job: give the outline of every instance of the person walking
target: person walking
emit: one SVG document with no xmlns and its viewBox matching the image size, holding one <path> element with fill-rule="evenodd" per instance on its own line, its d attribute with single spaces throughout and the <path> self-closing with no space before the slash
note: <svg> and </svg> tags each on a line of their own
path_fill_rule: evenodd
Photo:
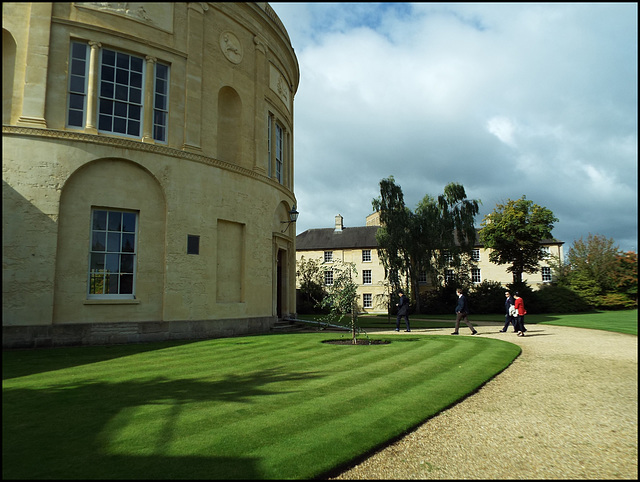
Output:
<svg viewBox="0 0 640 482">
<path fill-rule="evenodd" d="M 520 296 L 518 292 L 513 293 L 515 297 L 515 301 L 514 305 L 518 313 L 515 323 L 515 329 L 517 332 L 518 336 L 525 336 L 524 333 L 526 330 L 524 326 L 524 315 L 527 313 L 525 308 L 523 299 Z"/>
<path fill-rule="evenodd" d="M 397 318 L 396 323 L 396 327 L 395 331 L 399 331 L 401 318 L 404 317 L 406 325 L 406 332 L 410 332 L 410 325 L 408 313 L 409 311 L 409 301 L 401 289 L 398 293 L 399 297 L 399 301 L 396 305 L 398 308 Z"/>
<path fill-rule="evenodd" d="M 471 330 L 473 335 L 477 335 L 478 333 L 468 319 L 469 308 L 467 299 L 464 295 L 462 289 L 458 288 L 456 291 L 458 296 L 458 301 L 455 309 L 456 315 L 455 331 L 450 334 L 455 335 L 459 335 L 459 326 L 462 319 Z"/>
<path fill-rule="evenodd" d="M 514 326 L 514 333 L 516 332 L 515 327 L 515 319 L 512 314 L 514 309 L 515 300 L 508 290 L 505 294 L 506 297 L 505 302 L 505 322 L 503 327 L 499 332 L 503 333 L 507 332 L 510 324 Z"/>
</svg>

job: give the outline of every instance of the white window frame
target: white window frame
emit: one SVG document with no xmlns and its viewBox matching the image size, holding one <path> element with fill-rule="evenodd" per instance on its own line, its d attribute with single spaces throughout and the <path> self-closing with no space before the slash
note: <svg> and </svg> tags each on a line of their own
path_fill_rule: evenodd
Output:
<svg viewBox="0 0 640 482">
<path fill-rule="evenodd" d="M 481 260 L 480 255 L 480 249 L 478 249 L 474 248 L 472 251 L 472 260 L 476 262 L 478 262 Z"/>
<path fill-rule="evenodd" d="M 363 302 L 363 308 L 365 309 L 369 309 L 373 308 L 373 303 L 372 294 L 370 293 L 363 293 L 362 304 Z"/>
<path fill-rule="evenodd" d="M 363 263 L 367 263 L 372 262 L 371 250 L 369 249 L 365 250 L 362 250 L 362 261 Z"/>
<path fill-rule="evenodd" d="M 552 274 L 551 267 L 542 267 L 541 270 L 542 282 L 547 283 L 553 282 L 552 281 Z"/>
<path fill-rule="evenodd" d="M 362 271 L 363 283 L 365 285 L 371 285 L 372 283 L 372 270 L 364 270 Z"/>
<path fill-rule="evenodd" d="M 324 262 L 327 263 L 332 263 L 333 261 L 333 251 L 324 251 Z"/>
<path fill-rule="evenodd" d="M 471 271 L 471 275 L 472 281 L 474 284 L 478 284 L 482 282 L 481 271 L 479 268 L 472 268 Z"/>
<path fill-rule="evenodd" d="M 169 126 L 170 84 L 171 69 L 167 63 L 155 62 L 152 74 L 148 72 L 148 63 L 143 56 L 126 53 L 112 48 L 100 48 L 96 67 L 90 65 L 90 49 L 88 42 L 71 41 L 69 53 L 69 71 L 66 113 L 66 127 L 70 129 L 84 129 L 90 121 L 95 122 L 98 132 L 142 140 L 145 130 L 145 117 L 144 112 L 146 108 L 152 109 L 151 124 L 148 128 L 154 140 L 160 143 L 167 143 Z M 107 67 L 103 59 L 105 52 L 112 53 L 118 58 L 128 58 L 129 69 L 115 67 L 112 96 L 108 91 L 111 82 L 102 78 Z M 131 58 L 142 66 L 134 72 L 139 76 L 140 87 L 131 88 Z M 116 117 L 121 122 L 138 124 L 135 134 L 127 128 L 124 133 L 113 128 Z M 98 86 L 96 92 L 89 92 L 88 80 L 89 72 L 93 67 L 98 73 Z M 145 105 L 147 94 L 146 75 L 153 75 L 152 96 L 152 106 Z M 96 111 L 94 119 L 87 119 L 89 95 L 95 96 Z M 130 98 L 133 90 L 139 91 L 139 98 Z M 106 128 L 105 120 L 110 117 L 112 119 L 110 128 Z M 117 73 L 123 74 L 125 71 L 127 80 L 124 84 L 124 75 L 117 77 Z M 81 111 L 82 121 L 76 118 Z M 127 98 L 123 99 L 125 89 Z M 70 123 L 72 114 L 75 119 Z M 108 109 L 110 102 L 113 108 Z"/>
<path fill-rule="evenodd" d="M 136 291 L 137 251 L 139 213 L 122 209 L 93 207 L 91 211 L 91 230 L 89 252 L 87 294 L 87 299 L 135 299 Z M 123 289 L 122 281 L 130 279 L 131 290 Z M 116 226 L 117 220 L 113 220 L 112 215 L 120 215 L 120 223 Z M 104 224 L 99 217 L 100 213 L 107 213 Z M 128 219 L 126 227 L 122 221 L 126 215 Z M 114 292 L 104 292 L 109 290 L 115 286 Z M 123 245 L 129 243 L 129 248 L 125 249 Z M 103 286 L 98 293 L 97 286 Z"/>
<path fill-rule="evenodd" d="M 326 286 L 330 286 L 333 285 L 334 282 L 333 277 L 333 270 L 325 270 L 324 273 L 324 278 L 325 284 Z"/>
</svg>

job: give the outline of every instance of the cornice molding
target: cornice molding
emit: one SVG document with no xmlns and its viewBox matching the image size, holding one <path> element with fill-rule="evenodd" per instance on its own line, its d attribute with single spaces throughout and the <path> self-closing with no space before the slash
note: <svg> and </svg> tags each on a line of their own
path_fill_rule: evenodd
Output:
<svg viewBox="0 0 640 482">
<path fill-rule="evenodd" d="M 293 193 L 279 183 L 258 172 L 217 159 L 194 153 L 185 151 L 162 145 L 145 143 L 137 140 L 89 134 L 78 132 L 38 128 L 9 126 L 3 125 L 2 130 L 3 137 L 7 135 L 39 137 L 69 141 L 82 142 L 95 145 L 108 146 L 119 149 L 127 149 L 181 159 L 192 161 L 243 175 L 265 183 L 281 191 L 289 197 L 293 198 Z"/>
</svg>

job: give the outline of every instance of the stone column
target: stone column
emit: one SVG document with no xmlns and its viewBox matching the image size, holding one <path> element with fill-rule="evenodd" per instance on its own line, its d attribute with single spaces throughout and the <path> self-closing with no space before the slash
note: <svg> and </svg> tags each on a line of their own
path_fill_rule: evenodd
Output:
<svg viewBox="0 0 640 482">
<path fill-rule="evenodd" d="M 201 151 L 201 136 L 203 124 L 202 113 L 202 91 L 204 36 L 204 12 L 209 9 L 206 3 L 196 2 L 189 2 L 188 7 L 188 38 L 186 70 L 185 103 L 184 136 L 183 149 L 197 152 Z"/>
<path fill-rule="evenodd" d="M 91 41 L 89 42 L 90 50 L 88 77 L 87 100 L 87 109 L 85 125 L 85 132 L 92 134 L 97 134 L 97 111 L 98 95 L 99 61 L 98 62 L 99 50 L 102 46 L 99 42 Z"/>
<path fill-rule="evenodd" d="M 155 75 L 155 64 L 158 59 L 148 56 L 146 58 L 146 71 L 144 91 L 144 108 L 143 129 L 142 142 L 147 143 L 155 143 L 153 136 L 153 123 L 154 101 L 154 95 L 155 89 L 154 85 Z"/>
<path fill-rule="evenodd" d="M 21 113 L 16 125 L 24 126 L 46 128 L 45 109 L 46 101 L 48 68 L 52 7 L 52 2 L 37 3 L 25 3 L 25 7 L 30 9 L 27 54 L 25 69 L 25 79 L 23 91 Z"/>
</svg>

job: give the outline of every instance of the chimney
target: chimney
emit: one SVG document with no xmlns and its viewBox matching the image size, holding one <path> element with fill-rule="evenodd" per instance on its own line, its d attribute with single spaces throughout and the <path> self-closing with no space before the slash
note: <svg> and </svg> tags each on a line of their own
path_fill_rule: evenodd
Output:
<svg viewBox="0 0 640 482">
<path fill-rule="evenodd" d="M 342 232 L 343 228 L 343 218 L 339 213 L 336 217 L 335 215 L 335 227 L 334 231 L 335 233 Z"/>
</svg>

